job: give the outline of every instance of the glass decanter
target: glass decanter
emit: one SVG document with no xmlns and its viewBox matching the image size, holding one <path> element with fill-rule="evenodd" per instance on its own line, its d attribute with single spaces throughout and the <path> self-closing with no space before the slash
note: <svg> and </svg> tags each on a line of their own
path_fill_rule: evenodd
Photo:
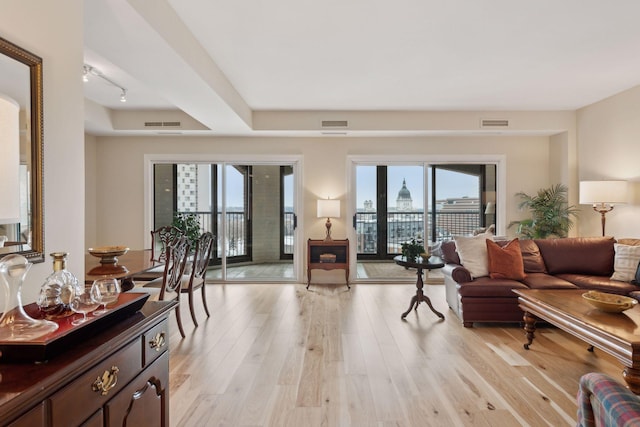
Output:
<svg viewBox="0 0 640 427">
<path fill-rule="evenodd" d="M 58 324 L 44 319 L 33 319 L 24 310 L 21 299 L 21 289 L 25 278 L 32 264 L 27 261 L 22 255 L 13 254 L 5 257 L 0 260 L 0 285 L 3 291 L 5 299 L 5 304 L 3 312 L 0 318 L 0 341 L 29 341 L 54 331 L 58 328 Z"/>
<path fill-rule="evenodd" d="M 70 306 L 72 300 L 77 292 L 82 290 L 76 277 L 66 269 L 66 260 L 69 253 L 63 252 L 54 252 L 50 254 L 53 258 L 53 273 L 47 277 L 41 288 L 40 294 L 37 303 L 41 311 L 46 319 L 57 319 L 70 316 L 74 314 Z"/>
</svg>

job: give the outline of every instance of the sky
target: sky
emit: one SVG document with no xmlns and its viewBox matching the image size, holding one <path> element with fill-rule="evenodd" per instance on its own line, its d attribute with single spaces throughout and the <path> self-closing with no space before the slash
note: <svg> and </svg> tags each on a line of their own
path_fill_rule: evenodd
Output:
<svg viewBox="0 0 640 427">
<path fill-rule="evenodd" d="M 395 207 L 396 198 L 404 179 L 412 198 L 414 207 L 418 208 L 423 207 L 424 189 L 423 166 L 387 166 L 387 176 L 389 200 L 390 207 Z M 439 169 L 437 179 L 437 199 L 442 199 L 454 197 L 477 197 L 478 189 L 478 178 L 464 174 Z M 358 165 L 356 169 L 357 207 L 362 209 L 365 200 L 372 200 L 375 207 L 376 197 L 376 166 L 371 165 Z M 243 203 L 243 186 L 241 174 L 231 167 L 229 167 L 226 174 L 227 184 L 227 206 L 236 207 L 241 207 Z M 293 180 L 290 174 L 289 179 L 285 180 L 285 206 L 293 206 Z M 430 178 L 430 169 L 427 174 Z"/>
<path fill-rule="evenodd" d="M 422 207 L 424 198 L 424 170 L 422 166 L 387 166 L 388 204 L 394 208 L 398 192 L 402 187 L 402 181 L 406 180 L 407 189 L 410 191 L 414 208 Z M 478 178 L 469 175 L 442 170 L 438 170 L 436 196 L 438 200 L 447 198 L 468 196 L 477 198 L 478 192 Z M 364 207 L 364 200 L 372 200 L 375 207 L 376 197 L 375 173 L 376 166 L 357 166 L 356 173 L 357 199 L 357 208 Z M 429 169 L 428 176 L 432 173 Z"/>
</svg>

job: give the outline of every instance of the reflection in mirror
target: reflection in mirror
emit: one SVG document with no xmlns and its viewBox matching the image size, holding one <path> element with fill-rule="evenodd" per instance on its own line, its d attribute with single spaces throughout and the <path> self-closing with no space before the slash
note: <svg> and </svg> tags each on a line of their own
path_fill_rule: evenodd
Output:
<svg viewBox="0 0 640 427">
<path fill-rule="evenodd" d="M 32 262 L 43 262 L 44 243 L 42 193 L 42 59 L 0 37 L 0 258 L 11 253 L 20 253 Z"/>
</svg>

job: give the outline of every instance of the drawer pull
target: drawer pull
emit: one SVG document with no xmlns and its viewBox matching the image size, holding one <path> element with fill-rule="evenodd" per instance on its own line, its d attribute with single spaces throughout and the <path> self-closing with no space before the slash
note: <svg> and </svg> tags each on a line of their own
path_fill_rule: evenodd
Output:
<svg viewBox="0 0 640 427">
<path fill-rule="evenodd" d="M 149 345 L 151 349 L 155 349 L 158 353 L 166 344 L 165 337 L 165 332 L 159 332 L 149 341 Z"/>
<path fill-rule="evenodd" d="M 111 370 L 105 370 L 101 377 L 98 377 L 92 385 L 92 390 L 96 392 L 100 392 L 101 395 L 106 396 L 111 389 L 116 386 L 117 382 L 117 375 L 120 369 L 116 366 L 112 366 Z"/>
</svg>

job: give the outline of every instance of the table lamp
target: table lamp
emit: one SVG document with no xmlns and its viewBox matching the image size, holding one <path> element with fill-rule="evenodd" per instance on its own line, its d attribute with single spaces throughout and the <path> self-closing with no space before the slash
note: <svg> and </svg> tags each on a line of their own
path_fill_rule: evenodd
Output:
<svg viewBox="0 0 640 427">
<path fill-rule="evenodd" d="M 330 218 L 340 218 L 340 200 L 322 199 L 317 199 L 317 218 L 328 218 L 325 224 L 326 228 L 326 236 L 325 241 L 331 241 L 331 228 L 332 224 L 331 223 Z"/>
<path fill-rule="evenodd" d="M 623 204 L 627 202 L 628 183 L 626 181 L 614 180 L 610 181 L 580 181 L 580 189 L 579 204 L 592 204 L 594 211 L 601 213 L 601 220 L 602 236 L 605 236 L 605 224 L 606 220 L 605 215 L 613 209 L 615 204 Z"/>
</svg>

